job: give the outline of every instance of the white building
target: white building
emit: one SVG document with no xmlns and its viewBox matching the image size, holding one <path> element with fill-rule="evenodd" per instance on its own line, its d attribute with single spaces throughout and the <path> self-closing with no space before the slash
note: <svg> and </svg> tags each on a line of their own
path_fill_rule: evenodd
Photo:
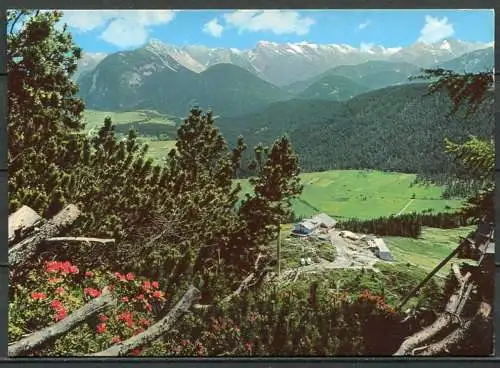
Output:
<svg viewBox="0 0 500 368">
<path fill-rule="evenodd" d="M 336 221 L 332 218 L 326 214 L 322 213 L 313 217 L 312 220 L 313 221 L 317 223 L 322 227 L 330 229 L 334 227 L 336 225 L 337 221 Z"/>
<path fill-rule="evenodd" d="M 318 222 L 315 222 L 311 220 L 307 219 L 300 222 L 296 224 L 294 229 L 293 232 L 294 233 L 298 235 L 309 235 L 313 233 L 320 225 Z"/>
<path fill-rule="evenodd" d="M 374 251 L 376 256 L 383 260 L 388 261 L 394 261 L 394 257 L 385 243 L 382 238 L 374 238 L 367 241 L 370 247 Z"/>
</svg>

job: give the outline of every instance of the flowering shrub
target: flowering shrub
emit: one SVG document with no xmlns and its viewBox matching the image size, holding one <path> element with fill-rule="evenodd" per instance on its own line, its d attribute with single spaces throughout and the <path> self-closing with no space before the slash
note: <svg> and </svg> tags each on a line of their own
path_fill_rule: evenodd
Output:
<svg viewBox="0 0 500 368">
<path fill-rule="evenodd" d="M 391 307 L 383 302 L 381 298 L 367 294 L 351 295 L 346 291 L 331 293 L 324 287 L 318 287 L 316 294 L 316 301 L 312 303 L 308 284 L 296 284 L 292 286 L 274 290 L 261 290 L 246 293 L 223 309 L 213 309 L 184 317 L 176 326 L 176 330 L 169 332 L 164 339 L 164 350 L 167 355 L 184 356 L 320 356 L 335 355 L 358 355 L 366 353 L 364 345 L 363 323 L 374 316 L 384 319 L 392 319 Z"/>
<path fill-rule="evenodd" d="M 79 269 L 68 261 L 64 262 L 46 262 L 42 269 L 31 270 L 23 284 L 13 285 L 9 308 L 9 341 L 16 341 L 24 335 L 41 329 L 63 319 L 91 300 L 100 296 L 106 285 L 117 300 L 117 305 L 102 312 L 57 340 L 53 345 L 35 353 L 46 355 L 63 355 L 78 354 L 101 351 L 145 330 L 157 319 L 156 311 L 164 305 L 167 296 L 161 291 L 159 282 L 137 277 L 133 273 L 122 274 L 99 270 L 87 271 L 82 274 Z M 142 349 L 136 349 L 130 354 L 141 355 Z"/>
<path fill-rule="evenodd" d="M 312 356 L 376 354 L 381 351 L 391 353 L 394 341 L 398 342 L 400 337 L 389 330 L 399 325 L 399 316 L 384 298 L 369 291 L 332 290 L 327 280 L 312 290 L 310 281 L 305 280 L 289 286 L 265 288 L 245 292 L 227 305 L 203 310 L 197 310 L 184 316 L 160 340 L 129 352 L 135 356 Z M 159 318 L 158 314 L 168 301 L 158 281 L 146 279 L 133 274 L 95 270 L 82 272 L 69 262 L 47 262 L 42 269 L 30 271 L 26 282 L 21 285 L 14 285 L 9 314 L 10 318 L 9 331 L 11 341 L 15 341 L 24 335 L 59 321 L 91 300 L 99 297 L 106 286 L 110 289 L 117 301 L 116 306 L 105 310 L 34 354 L 39 355 L 81 355 L 103 350 L 145 330 Z M 382 330 L 395 338 L 387 345 L 384 340 L 373 336 L 373 332 Z"/>
</svg>

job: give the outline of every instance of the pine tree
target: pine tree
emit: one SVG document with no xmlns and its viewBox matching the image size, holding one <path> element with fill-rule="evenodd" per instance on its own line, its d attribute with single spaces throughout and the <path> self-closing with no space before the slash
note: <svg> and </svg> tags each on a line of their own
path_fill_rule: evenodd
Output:
<svg viewBox="0 0 500 368">
<path fill-rule="evenodd" d="M 291 200 L 299 195 L 303 189 L 300 183 L 298 159 L 293 151 L 288 137 L 284 136 L 275 142 L 270 150 L 260 145 L 255 148 L 256 159 L 252 164 L 252 169 L 259 168 L 258 175 L 249 180 L 254 187 L 253 195 L 247 195 L 239 210 L 244 226 L 240 241 L 252 249 L 257 249 L 263 245 L 269 244 L 278 234 L 280 223 L 291 216 Z"/>
<path fill-rule="evenodd" d="M 16 210 L 20 205 L 25 204 L 46 215 L 50 215 L 64 204 L 64 195 L 61 188 L 63 177 L 61 170 L 71 164 L 69 157 L 73 154 L 67 149 L 78 139 L 70 135 L 83 127 L 82 120 L 83 103 L 75 97 L 77 88 L 70 78 L 76 68 L 77 61 L 80 57 L 81 50 L 73 44 L 72 39 L 65 26 L 60 30 L 54 27 L 61 17 L 61 13 L 56 11 L 47 12 L 20 10 L 9 10 L 7 14 L 8 26 L 7 48 L 8 100 L 9 111 L 7 128 L 8 134 L 9 188 L 10 211 Z"/>
</svg>

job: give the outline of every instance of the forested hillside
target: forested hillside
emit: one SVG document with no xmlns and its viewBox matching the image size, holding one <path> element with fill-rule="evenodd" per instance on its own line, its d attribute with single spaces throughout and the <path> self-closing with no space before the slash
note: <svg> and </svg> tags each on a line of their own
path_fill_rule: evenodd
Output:
<svg viewBox="0 0 500 368">
<path fill-rule="evenodd" d="M 234 142 L 238 134 L 242 134 L 250 146 L 258 143 L 269 144 L 276 135 L 287 133 L 299 157 L 302 170 L 307 172 L 334 169 L 375 169 L 416 173 L 438 173 L 448 170 L 452 163 L 443 150 L 445 137 L 461 142 L 465 141 L 470 134 L 488 138 L 493 135 L 494 127 L 493 100 L 492 96 L 477 115 L 466 117 L 460 115 L 448 116 L 453 103 L 446 94 L 427 95 L 427 84 L 419 83 L 410 85 L 396 86 L 370 92 L 356 97 L 344 103 L 327 103 L 318 101 L 286 102 L 273 105 L 264 112 L 230 119 L 219 118 L 216 123 L 230 142 Z M 297 111 L 307 112 L 301 116 Z"/>
</svg>

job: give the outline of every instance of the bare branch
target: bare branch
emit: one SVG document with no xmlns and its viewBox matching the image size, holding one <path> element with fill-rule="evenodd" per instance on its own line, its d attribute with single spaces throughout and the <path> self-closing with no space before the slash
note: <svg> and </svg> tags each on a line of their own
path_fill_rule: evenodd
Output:
<svg viewBox="0 0 500 368">
<path fill-rule="evenodd" d="M 54 238 L 49 238 L 44 240 L 44 242 L 74 242 L 95 243 L 100 243 L 104 245 L 113 244 L 115 243 L 115 239 L 104 239 L 100 238 L 82 237 L 52 237 Z"/>
</svg>

